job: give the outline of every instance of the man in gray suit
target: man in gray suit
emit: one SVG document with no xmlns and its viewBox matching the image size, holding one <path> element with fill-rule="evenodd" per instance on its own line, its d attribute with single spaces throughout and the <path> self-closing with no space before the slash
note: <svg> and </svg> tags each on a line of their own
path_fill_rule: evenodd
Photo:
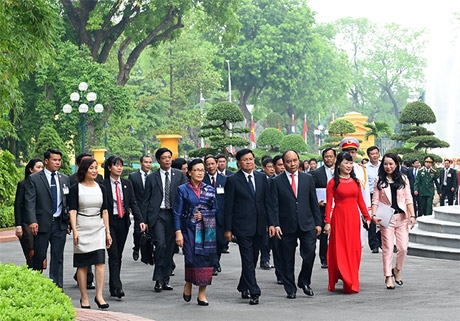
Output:
<svg viewBox="0 0 460 321">
<path fill-rule="evenodd" d="M 153 279 L 156 283 L 154 289 L 157 293 L 163 290 L 174 290 L 169 284 L 169 280 L 172 268 L 171 265 L 174 252 L 175 238 L 175 231 L 173 207 L 175 194 L 178 187 L 187 181 L 182 171 L 171 168 L 172 160 L 172 152 L 167 148 L 159 148 L 155 154 L 156 159 L 160 165 L 160 169 L 147 176 L 145 184 L 145 192 L 144 209 L 143 213 L 147 213 L 147 220 L 149 231 L 156 245 L 155 260 L 156 261 L 154 270 Z"/>
<path fill-rule="evenodd" d="M 58 171 L 61 166 L 61 160 L 62 154 L 59 150 L 49 149 L 44 153 L 45 169 L 29 176 L 26 183 L 25 198 L 25 206 L 30 230 L 34 238 L 34 254 L 32 258 L 32 269 L 42 271 L 43 269 L 43 261 L 46 257 L 49 242 L 51 246 L 50 277 L 57 286 L 63 288 L 63 253 L 65 245 L 68 228 L 68 220 L 66 198 L 69 192 L 69 184 L 68 177 Z"/>
</svg>

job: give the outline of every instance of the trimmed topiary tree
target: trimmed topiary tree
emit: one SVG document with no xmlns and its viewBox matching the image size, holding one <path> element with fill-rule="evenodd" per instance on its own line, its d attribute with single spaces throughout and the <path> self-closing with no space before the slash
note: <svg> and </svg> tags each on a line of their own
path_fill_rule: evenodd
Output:
<svg viewBox="0 0 460 321">
<path fill-rule="evenodd" d="M 307 145 L 303 139 L 303 137 L 298 134 L 292 134 L 284 136 L 280 143 L 279 151 L 282 153 L 287 150 L 291 150 L 289 149 L 295 150 L 298 154 L 303 153 L 308 151 Z"/>
<path fill-rule="evenodd" d="M 41 320 L 45 321 L 58 320 L 75 320 L 75 309 L 72 305 L 71 300 L 62 290 L 54 284 L 52 280 L 45 277 L 38 271 L 34 271 L 24 266 L 17 266 L 13 264 L 0 264 L 0 319 L 5 320 Z"/>
<path fill-rule="evenodd" d="M 350 121 L 344 118 L 340 118 L 331 123 L 328 130 L 330 136 L 324 139 L 325 143 L 327 143 L 319 147 L 319 149 L 323 149 L 331 147 L 333 148 L 337 147 L 339 143 L 347 134 L 354 133 L 356 129 L 355 125 Z"/>
<path fill-rule="evenodd" d="M 233 126 L 232 130 L 230 130 L 230 123 L 236 123 L 245 120 L 243 114 L 237 105 L 230 102 L 221 102 L 214 105 L 208 112 L 205 118 L 209 122 L 201 127 L 201 131 L 198 136 L 208 139 L 210 142 L 210 147 L 191 150 L 188 155 L 191 157 L 200 157 L 212 154 L 222 153 L 228 157 L 232 154 L 227 150 L 226 146 L 246 146 L 250 144 L 250 142 L 243 138 L 235 135 L 230 136 L 230 131 L 232 134 L 247 133 L 251 132 L 249 128 L 245 128 Z"/>
<path fill-rule="evenodd" d="M 258 146 L 267 148 L 271 152 L 278 152 L 280 143 L 284 136 L 278 129 L 272 128 L 268 128 L 264 130 L 263 130 L 258 137 L 257 142 Z"/>
<path fill-rule="evenodd" d="M 279 113 L 275 112 L 272 112 L 267 115 L 267 126 L 270 128 L 274 128 L 278 129 L 279 127 L 282 128 L 284 127 L 285 123 L 285 119 Z"/>
<path fill-rule="evenodd" d="M 64 143 L 54 128 L 46 124 L 42 129 L 35 144 L 34 157 L 38 157 L 43 159 L 45 151 L 51 148 L 56 149 L 62 152 L 62 158 L 60 172 L 66 175 L 71 175 L 72 171 L 69 158 L 66 147 Z"/>
</svg>

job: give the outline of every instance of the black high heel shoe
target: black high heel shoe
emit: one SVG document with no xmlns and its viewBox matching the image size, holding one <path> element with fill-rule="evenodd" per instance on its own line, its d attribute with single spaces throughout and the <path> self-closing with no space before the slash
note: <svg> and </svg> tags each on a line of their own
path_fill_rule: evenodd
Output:
<svg viewBox="0 0 460 321">
<path fill-rule="evenodd" d="M 403 286 L 403 282 L 401 278 L 401 280 L 396 280 L 394 270 L 394 268 L 392 268 L 392 275 L 395 279 L 395 283 L 401 286 L 402 284 Z"/>
<path fill-rule="evenodd" d="M 110 306 L 109 305 L 108 303 L 102 304 L 99 303 L 96 297 L 95 298 L 94 300 L 97 305 L 99 309 L 106 309 Z"/>
<path fill-rule="evenodd" d="M 91 306 L 90 305 L 86 306 L 84 306 L 83 307 L 82 302 L 80 298 L 80 305 L 82 309 L 91 309 Z"/>
<path fill-rule="evenodd" d="M 201 301 L 197 298 L 198 305 L 203 306 L 208 306 L 209 304 L 209 302 L 207 300 L 203 301 Z"/>
<path fill-rule="evenodd" d="M 189 295 L 185 295 L 187 294 L 183 293 L 183 298 L 185 302 L 190 302 L 191 300 L 191 294 Z"/>
</svg>

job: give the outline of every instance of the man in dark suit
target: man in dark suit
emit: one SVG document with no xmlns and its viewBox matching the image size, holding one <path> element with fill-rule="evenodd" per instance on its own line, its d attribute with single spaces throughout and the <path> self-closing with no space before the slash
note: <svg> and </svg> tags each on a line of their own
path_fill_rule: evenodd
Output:
<svg viewBox="0 0 460 321">
<path fill-rule="evenodd" d="M 152 165 L 152 158 L 147 155 L 143 155 L 140 159 L 140 163 L 141 169 L 138 171 L 130 173 L 129 178 L 132 184 L 137 204 L 141 212 L 144 222 L 148 221 L 147 220 L 147 213 L 144 212 L 145 206 L 144 207 L 145 193 L 145 184 L 147 177 L 150 173 Z M 140 222 L 135 221 L 133 236 L 134 247 L 133 248 L 133 254 L 132 254 L 134 261 L 137 261 L 139 257 L 140 242 L 141 236 L 139 225 Z"/>
<path fill-rule="evenodd" d="M 67 207 L 66 198 L 69 192 L 69 184 L 68 177 L 58 171 L 61 166 L 62 153 L 58 150 L 54 149 L 48 149 L 44 154 L 45 167 L 44 170 L 30 175 L 27 180 L 25 194 L 25 207 L 28 219 L 29 227 L 31 234 L 34 235 L 34 254 L 32 258 L 32 269 L 42 271 L 43 269 L 43 261 L 46 257 L 49 242 L 51 246 L 50 277 L 57 286 L 63 288 L 63 255 L 68 227 Z"/>
<path fill-rule="evenodd" d="M 271 184 L 271 198 L 273 202 L 273 210 L 272 214 L 277 238 L 281 240 L 280 245 L 283 262 L 281 270 L 281 274 L 288 299 L 294 299 L 296 296 L 296 287 L 294 275 L 295 255 L 298 239 L 300 242 L 300 254 L 302 258 L 302 265 L 300 273 L 298 277 L 297 286 L 302 289 L 306 295 L 310 296 L 314 295 L 313 291 L 310 286 L 311 282 L 311 276 L 315 257 L 316 239 L 321 233 L 321 216 L 316 195 L 315 184 L 311 175 L 298 171 L 299 165 L 299 158 L 297 153 L 293 150 L 289 150 L 283 153 L 283 162 L 286 169 L 284 173 L 274 178 Z"/>
<path fill-rule="evenodd" d="M 149 231 L 153 238 L 156 246 L 155 259 L 156 262 L 153 275 L 153 280 L 156 281 L 154 289 L 157 293 L 163 290 L 174 290 L 169 284 L 171 269 L 171 264 L 174 252 L 175 238 L 175 232 L 173 206 L 177 187 L 187 182 L 184 174 L 179 170 L 171 168 L 172 158 L 172 152 L 167 148 L 159 148 L 155 154 L 156 159 L 160 165 L 160 169 L 147 176 L 145 189 L 144 212 L 147 213 L 147 219 Z"/>
<path fill-rule="evenodd" d="M 277 155 L 273 157 L 273 162 L 275 169 L 275 176 L 277 176 L 284 172 L 285 170 L 284 164 L 283 162 L 282 155 Z"/>
<path fill-rule="evenodd" d="M 414 208 L 414 212 L 416 216 L 418 212 L 418 203 L 419 199 L 418 195 L 414 195 L 414 188 L 415 180 L 419 172 L 420 168 L 420 162 L 417 158 L 412 161 L 412 167 L 408 170 L 408 174 L 407 174 L 409 181 L 411 191 L 413 199 Z"/>
<path fill-rule="evenodd" d="M 214 187 L 216 190 L 216 201 L 217 205 L 216 222 L 217 223 L 216 230 L 216 234 L 217 252 L 215 258 L 213 275 L 217 275 L 221 271 L 220 260 L 222 252 L 227 244 L 224 235 L 224 201 L 226 180 L 226 176 L 217 173 L 217 162 L 216 158 L 212 155 L 205 156 L 205 164 L 207 172 L 204 177 L 203 182 Z"/>
<path fill-rule="evenodd" d="M 69 177 L 69 185 L 72 186 L 77 183 L 76 176 L 77 171 L 79 166 L 80 166 L 82 160 L 86 158 L 92 158 L 93 156 L 89 153 L 80 153 L 76 158 L 76 164 L 77 168 L 75 169 L 75 173 L 70 176 Z M 95 289 L 95 286 L 93 281 L 94 277 L 91 266 L 87 266 L 87 289 Z M 103 179 L 102 175 L 98 174 L 95 180 L 98 183 L 102 183 Z M 77 277 L 77 272 L 76 271 L 73 277 L 74 279 L 78 285 Z"/>
<path fill-rule="evenodd" d="M 218 173 L 225 176 L 229 176 L 234 174 L 234 172 L 230 170 L 227 169 L 227 159 L 224 155 L 220 154 L 216 156 L 217 164 L 217 169 Z"/>
<path fill-rule="evenodd" d="M 239 283 L 237 289 L 241 292 L 242 298 L 250 298 L 249 304 L 254 305 L 259 303 L 259 297 L 261 292 L 256 280 L 255 269 L 262 239 L 267 230 L 267 215 L 269 207 L 269 192 L 268 183 L 265 174 L 255 171 L 254 153 L 249 149 L 243 149 L 237 152 L 236 157 L 240 170 L 233 175 L 227 177 L 225 196 L 225 237 L 227 241 L 231 241 L 233 233 L 236 236 L 240 252 L 242 271 Z"/>
<path fill-rule="evenodd" d="M 445 200 L 447 197 L 448 205 L 453 205 L 455 191 L 458 185 L 458 176 L 456 170 L 450 167 L 452 163 L 450 159 L 444 159 L 444 168 L 440 172 L 439 181 L 441 188 L 440 202 L 440 206 L 445 206 Z"/>
<path fill-rule="evenodd" d="M 107 193 L 107 207 L 109 218 L 110 233 L 112 238 L 112 245 L 108 248 L 109 276 L 109 288 L 111 296 L 120 298 L 126 295 L 123 290 L 120 274 L 122 261 L 122 256 L 131 223 L 129 215 L 131 211 L 135 219 L 139 222 L 141 231 L 146 229 L 141 213 L 138 207 L 131 182 L 127 179 L 121 178 L 123 167 L 123 162 L 121 158 L 117 156 L 110 156 L 106 162 L 104 170 L 104 179 L 102 184 L 105 186 Z"/>
<path fill-rule="evenodd" d="M 310 173 L 312 174 L 314 180 L 316 189 L 326 189 L 327 185 L 334 175 L 334 166 L 336 159 L 336 151 L 331 148 L 325 148 L 322 153 L 322 157 L 324 165 Z M 320 243 L 319 255 L 321 263 L 321 267 L 325 269 L 328 267 L 327 263 L 327 259 L 328 237 L 325 233 L 321 233 L 319 237 Z M 320 209 L 321 217 L 321 228 L 324 229 L 324 225 L 326 200 L 318 200 L 318 204 Z"/>
</svg>

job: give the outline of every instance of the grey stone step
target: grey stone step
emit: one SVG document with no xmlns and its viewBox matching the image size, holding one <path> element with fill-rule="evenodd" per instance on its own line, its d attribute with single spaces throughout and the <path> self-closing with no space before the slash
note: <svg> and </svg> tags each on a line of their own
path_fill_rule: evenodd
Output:
<svg viewBox="0 0 460 321">
<path fill-rule="evenodd" d="M 458 223 L 460 223 L 460 206 L 456 205 L 452 206 L 442 206 L 436 207 L 432 210 L 434 210 L 434 215 L 436 219 L 444 221 L 448 221 Z"/>
<path fill-rule="evenodd" d="M 415 226 L 413 230 L 410 231 L 409 237 L 409 241 L 412 242 L 427 245 L 440 246 L 444 247 L 460 249 L 460 235 L 440 233 L 434 232 L 425 231 L 420 229 L 419 226 Z"/>
<path fill-rule="evenodd" d="M 449 221 L 442 221 L 438 219 L 434 216 L 424 216 L 417 218 L 418 228 L 424 231 L 441 233 L 448 234 L 453 234 L 460 235 L 460 223 L 453 222 Z"/>
<path fill-rule="evenodd" d="M 417 243 L 409 242 L 408 255 L 439 259 L 456 260 L 460 260 L 460 249 L 451 248 L 438 246 L 426 245 Z"/>
</svg>

